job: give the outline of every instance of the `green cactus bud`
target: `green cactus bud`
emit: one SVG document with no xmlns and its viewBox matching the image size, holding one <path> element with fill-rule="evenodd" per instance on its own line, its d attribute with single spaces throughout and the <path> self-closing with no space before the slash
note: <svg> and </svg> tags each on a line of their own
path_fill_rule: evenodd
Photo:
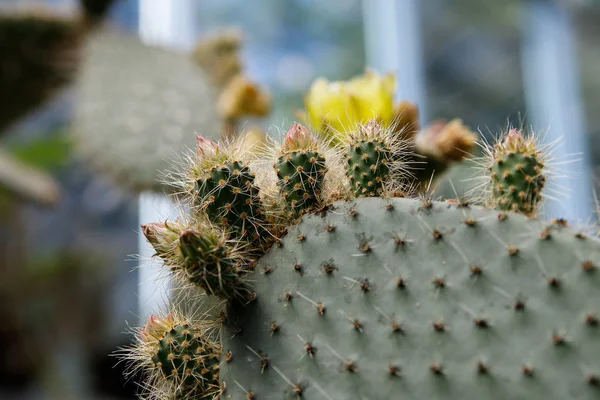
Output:
<svg viewBox="0 0 600 400">
<path fill-rule="evenodd" d="M 156 366 L 166 378 L 178 383 L 185 387 L 192 387 L 205 382 L 215 382 L 218 376 L 220 362 L 219 357 L 218 346 L 205 340 L 200 330 L 188 324 L 175 326 L 159 340 L 158 348 L 152 359 Z"/>
<path fill-rule="evenodd" d="M 520 130 L 511 129 L 502 140 L 493 146 L 493 156 L 489 170 L 491 177 L 491 186 L 492 201 L 496 208 L 503 210 L 509 210 L 523 213 L 527 215 L 534 214 L 539 203 L 542 199 L 542 193 L 546 180 L 544 173 L 544 155 L 540 150 L 533 136 L 525 138 Z"/>
<path fill-rule="evenodd" d="M 319 146 L 317 140 L 305 126 L 294 123 L 285 137 L 283 146 L 274 167 L 278 177 L 278 185 L 285 200 L 287 208 L 292 218 L 297 217 L 313 209 L 318 205 L 327 170 L 325 157 L 319 150 Z"/>
<path fill-rule="evenodd" d="M 200 287 L 210 294 L 225 298 L 229 298 L 239 293 L 241 288 L 240 273 L 241 258 L 236 254 L 235 250 L 230 248 L 224 238 L 209 230 L 201 231 L 191 228 L 182 232 L 179 238 L 179 244 L 183 260 L 182 265 L 172 268 L 181 269 L 184 278 L 194 285 Z"/>
<path fill-rule="evenodd" d="M 144 373 L 145 381 L 142 387 L 144 391 L 143 398 L 160 399 L 172 398 L 183 399 L 203 399 L 218 398 L 220 391 L 219 378 L 221 346 L 215 339 L 215 332 L 216 321 L 201 320 L 192 323 L 178 312 L 173 312 L 166 316 L 151 316 L 144 326 L 135 330 L 136 342 L 133 346 L 123 349 L 118 356 L 129 363 L 127 374 L 133 374 L 140 370 Z"/>
<path fill-rule="evenodd" d="M 259 190 L 255 183 L 255 176 L 250 170 L 247 163 L 236 151 L 225 146 L 221 146 L 198 135 L 198 152 L 200 160 L 195 166 L 193 173 L 197 177 L 195 181 L 195 202 L 211 221 L 230 230 L 234 237 L 244 239 L 254 243 L 262 241 L 267 235 L 264 219 L 264 214 L 259 196 Z"/>
<path fill-rule="evenodd" d="M 389 185 L 394 181 L 401 182 L 407 181 L 400 177 L 407 174 L 404 159 L 405 155 L 404 151 L 408 143 L 392 131 L 383 127 L 377 120 L 369 120 L 366 124 L 360 125 L 356 131 L 348 134 L 346 141 L 347 148 L 345 156 L 347 163 L 346 173 L 350 181 L 355 197 L 365 197 L 380 196 L 390 189 Z"/>
</svg>

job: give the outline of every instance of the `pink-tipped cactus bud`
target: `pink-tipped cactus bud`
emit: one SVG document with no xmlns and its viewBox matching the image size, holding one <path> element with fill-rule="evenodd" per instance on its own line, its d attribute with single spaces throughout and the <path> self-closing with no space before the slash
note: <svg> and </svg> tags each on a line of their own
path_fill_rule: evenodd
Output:
<svg viewBox="0 0 600 400">
<path fill-rule="evenodd" d="M 288 131 L 284 138 L 283 143 L 283 151 L 292 151 L 300 149 L 307 149 L 312 148 L 317 144 L 316 139 L 313 135 L 308 128 L 296 122 L 294 122 Z"/>
<path fill-rule="evenodd" d="M 150 222 L 152 223 L 142 224 L 141 227 L 142 231 L 148 242 L 154 246 L 156 244 L 160 241 L 160 238 L 164 237 L 168 230 L 165 223 Z"/>
<path fill-rule="evenodd" d="M 178 230 L 175 225 L 170 226 L 167 221 L 160 223 L 154 222 L 141 225 L 142 232 L 155 251 L 157 256 L 161 257 L 163 260 L 167 261 L 175 256 L 175 249 L 177 245 L 178 235 Z"/>
<path fill-rule="evenodd" d="M 172 328 L 174 324 L 173 315 L 169 314 L 165 318 L 154 315 L 149 316 L 146 323 L 139 331 L 138 335 L 140 340 L 147 342 L 153 340 L 159 340 Z"/>
<path fill-rule="evenodd" d="M 531 152 L 535 152 L 536 142 L 533 134 L 526 138 L 521 130 L 513 128 L 511 128 L 505 135 L 502 140 L 502 141 L 496 144 L 495 147 L 497 151 Z"/>
<path fill-rule="evenodd" d="M 208 151 L 214 151 L 218 146 L 216 143 L 209 139 L 201 135 L 197 134 L 196 135 L 196 148 L 199 154 L 204 154 Z"/>
<path fill-rule="evenodd" d="M 378 120 L 374 119 L 369 119 L 368 121 L 360 126 L 359 129 L 364 137 L 380 137 L 382 128 L 382 125 Z"/>
</svg>

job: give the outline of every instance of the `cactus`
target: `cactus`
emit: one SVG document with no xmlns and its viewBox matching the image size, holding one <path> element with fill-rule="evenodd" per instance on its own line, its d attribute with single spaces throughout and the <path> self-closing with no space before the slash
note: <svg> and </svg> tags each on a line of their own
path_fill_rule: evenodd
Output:
<svg viewBox="0 0 600 400">
<path fill-rule="evenodd" d="M 240 280 L 245 270 L 244 251 L 235 247 L 235 243 L 228 241 L 224 233 L 206 223 L 198 223 L 188 226 L 180 222 L 170 222 L 166 221 L 162 223 L 151 223 L 142 225 L 143 234 L 156 251 L 156 255 L 163 259 L 166 266 L 174 273 L 183 284 L 188 284 L 203 289 L 208 295 L 214 295 L 226 299 L 233 296 L 243 297 L 245 293 L 243 285 Z"/>
<path fill-rule="evenodd" d="M 483 205 L 470 205 L 462 200 L 436 201 L 404 191 L 404 161 L 416 156 L 404 137 L 373 118 L 347 134 L 348 152 L 346 159 L 320 154 L 318 142 L 305 127 L 294 124 L 276 152 L 275 170 L 261 170 L 260 163 L 246 164 L 244 153 L 234 142 L 217 144 L 201 138 L 187 175 L 193 220 L 209 219 L 232 234 L 227 241 L 209 241 L 210 228 L 188 229 L 177 235 L 161 225 L 148 225 L 144 232 L 161 257 L 170 260 L 174 271 L 213 271 L 210 280 L 202 282 L 208 293 L 223 297 L 223 317 L 219 321 L 222 348 L 218 390 L 200 393 L 230 399 L 322 398 L 327 399 L 434 399 L 476 398 L 503 399 L 540 398 L 557 399 L 597 399 L 600 394 L 600 274 L 600 241 L 568 226 L 565 220 L 544 221 L 533 217 L 532 206 L 504 207 L 505 192 L 490 190 Z M 509 131 L 489 155 L 488 164 L 503 158 L 501 168 L 514 168 L 511 177 L 527 176 L 521 190 L 539 194 L 545 186 L 535 165 L 518 166 L 507 153 L 519 151 L 543 164 L 549 155 L 516 132 Z M 456 120 L 429 134 L 439 149 L 465 136 L 461 121 Z M 215 270 L 215 258 L 226 261 L 228 252 L 224 247 L 259 250 L 242 254 L 244 269 Z M 244 223 L 254 214 L 262 236 L 278 239 L 255 247 Z M 268 185 L 268 173 L 276 175 L 283 206 L 274 201 Z M 486 163 L 484 182 L 492 182 L 498 171 Z M 348 160 L 354 163 L 347 176 L 335 174 L 346 169 Z M 332 176 L 341 181 L 337 186 L 325 184 Z M 463 149 L 446 147 L 445 155 Z M 145 363 L 151 362 L 154 353 L 146 354 Z M 262 177 L 258 186 L 252 172 Z M 246 296 L 231 296 L 236 289 Z M 312 181 L 324 184 L 307 186 Z"/>
<path fill-rule="evenodd" d="M 297 217 L 315 208 L 319 203 L 327 169 L 325 156 L 319 147 L 319 143 L 306 127 L 296 123 L 294 123 L 285 137 L 284 142 L 274 167 L 277 174 L 279 186 L 291 218 Z"/>
<path fill-rule="evenodd" d="M 402 175 L 406 173 L 403 158 L 405 143 L 392 133 L 374 120 L 371 120 L 359 127 L 355 132 L 348 135 L 347 142 L 347 147 L 345 155 L 347 163 L 347 173 L 352 189 L 356 197 L 365 196 L 379 196 L 383 194 L 387 184 L 393 182 L 391 178 L 393 173 L 396 180 Z"/>
<path fill-rule="evenodd" d="M 528 214 L 534 213 L 538 204 L 542 198 L 541 193 L 546 180 L 544 173 L 545 167 L 545 156 L 540 150 L 534 136 L 524 137 L 520 130 L 511 129 L 501 141 L 494 145 L 491 153 L 489 170 L 491 171 L 492 198 L 496 207 L 503 210 L 511 210 Z"/>
<path fill-rule="evenodd" d="M 218 381 L 221 347 L 215 339 L 214 321 L 188 321 L 176 311 L 166 316 L 150 316 L 146 324 L 142 328 L 135 330 L 136 340 L 136 345 L 122 349 L 121 356 L 126 359 L 134 361 L 127 372 L 132 375 L 141 370 L 146 376 L 146 385 L 150 395 L 146 398 L 153 399 L 178 398 L 210 398 L 221 391 Z"/>
<path fill-rule="evenodd" d="M 546 223 L 516 215 L 450 203 L 400 199 L 370 198 L 332 204 L 326 214 L 309 216 L 289 231 L 280 248 L 274 248 L 259 260 L 252 279 L 257 297 L 252 305 L 230 310 L 224 332 L 241 332 L 235 336 L 223 334 L 223 348 L 232 358 L 222 366 L 221 378 L 226 384 L 225 398 L 241 398 L 250 391 L 259 399 L 277 399 L 302 393 L 302 398 L 439 399 L 468 398 L 504 399 L 509 398 L 593 399 L 599 395 L 599 389 L 590 384 L 600 371 L 600 339 L 596 319 L 600 312 L 600 277 L 589 268 L 600 261 L 600 244 L 556 223 Z"/>
<path fill-rule="evenodd" d="M 270 111 L 270 97 L 260 88 L 242 75 L 229 76 L 225 89 L 211 82 L 210 71 L 204 70 L 192 56 L 156 46 L 146 45 L 137 37 L 105 29 L 94 33 L 86 48 L 86 54 L 77 83 L 77 100 L 73 125 L 74 149 L 78 156 L 90 164 L 95 170 L 108 176 L 121 185 L 133 191 L 151 190 L 162 193 L 170 188 L 170 184 L 165 184 L 162 173 L 171 169 L 173 159 L 194 145 L 194 131 L 214 139 L 226 136 L 234 137 L 238 133 L 235 126 L 243 115 L 263 116 Z M 143 154 L 143 157 L 130 158 L 131 153 Z M 205 52 L 219 50 L 209 47 Z"/>
<path fill-rule="evenodd" d="M 194 192 L 194 202 L 208 217 L 212 222 L 225 228 L 231 233 L 232 237 L 246 239 L 251 242 L 260 243 L 266 239 L 265 216 L 259 196 L 259 189 L 255 183 L 255 174 L 251 172 L 248 164 L 236 143 L 220 145 L 198 135 L 197 140 L 197 146 L 199 161 L 191 171 L 190 179 L 195 181 Z"/>
<path fill-rule="evenodd" d="M 78 99 L 73 122 L 74 149 L 79 157 L 89 163 L 96 170 L 107 175 L 122 185 L 136 191 L 151 190 L 163 192 L 165 187 L 161 180 L 161 173 L 171 168 L 172 159 L 194 144 L 194 130 L 202 131 L 216 139 L 220 130 L 215 103 L 216 92 L 201 69 L 186 55 L 143 44 L 138 38 L 107 30 L 102 30 L 95 33 L 86 47 L 86 55 L 78 81 L 77 92 Z M 133 152 L 145 155 L 134 159 L 130 156 Z"/>
</svg>

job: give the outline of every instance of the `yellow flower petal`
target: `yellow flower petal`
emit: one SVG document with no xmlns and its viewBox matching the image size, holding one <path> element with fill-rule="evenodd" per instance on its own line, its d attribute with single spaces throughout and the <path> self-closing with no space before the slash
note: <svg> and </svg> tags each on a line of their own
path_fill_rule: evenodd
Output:
<svg viewBox="0 0 600 400">
<path fill-rule="evenodd" d="M 357 117 L 357 114 L 348 90 L 343 82 L 329 82 L 321 77 L 314 82 L 305 100 L 305 102 L 311 124 L 316 129 L 323 129 L 325 124 L 335 130 L 344 131 L 351 128 Z"/>
<path fill-rule="evenodd" d="M 393 107 L 393 100 L 395 85 L 395 79 L 392 73 L 384 76 L 380 76 L 373 71 L 367 70 L 365 74 L 352 79 L 349 83 L 350 91 L 352 96 L 356 102 L 359 122 L 364 123 L 370 119 L 375 118 L 387 125 L 393 117 L 394 110 Z"/>
</svg>

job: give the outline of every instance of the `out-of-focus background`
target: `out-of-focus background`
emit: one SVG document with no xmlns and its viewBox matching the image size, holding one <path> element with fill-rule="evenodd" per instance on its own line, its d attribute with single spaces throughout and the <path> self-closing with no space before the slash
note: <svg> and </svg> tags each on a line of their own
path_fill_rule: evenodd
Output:
<svg viewBox="0 0 600 400">
<path fill-rule="evenodd" d="M 193 143 L 194 133 L 223 129 L 224 124 L 212 120 L 224 112 L 218 108 L 219 74 L 231 65 L 225 55 L 216 71 L 207 60 L 193 61 L 197 42 L 226 27 L 237 27 L 243 34 L 240 56 L 244 76 L 272 96 L 271 113 L 249 112 L 236 120 L 237 125 L 276 131 L 295 120 L 294 110 L 303 108 L 303 95 L 317 76 L 339 81 L 361 73 L 368 66 L 397 73 L 399 99 L 407 98 L 420 104 L 422 121 L 458 118 L 490 140 L 508 124 L 529 123 L 552 139 L 561 136 L 566 144 L 564 156 L 579 161 L 563 166 L 570 177 L 562 183 L 573 195 L 547 205 L 572 219 L 587 223 L 592 216 L 592 195 L 600 154 L 600 2 L 591 0 L 362 0 L 116 0 L 106 19 L 110 30 L 88 38 L 64 21 L 79 19 L 80 5 L 77 0 L 0 0 L 0 322 L 0 399 L 134 399 L 136 385 L 123 379 L 121 366 L 109 354 L 129 341 L 126 320 L 135 326 L 149 305 L 139 301 L 140 292 L 148 293 L 149 283 L 137 267 L 140 250 L 139 224 L 157 203 L 145 197 L 149 190 L 160 191 L 149 182 L 167 154 L 155 149 Z M 44 68 L 54 70 L 51 85 L 63 88 L 39 104 L 21 97 L 43 83 Z M 456 167 L 442 183 L 440 191 L 449 194 L 449 181 L 460 194 L 468 188 L 465 167 Z M 28 69 L 20 64 L 19 51 L 38 61 Z M 34 8 L 29 20 L 18 12 Z M 161 45 L 164 51 L 147 50 L 150 45 Z M 227 53 L 227 42 L 220 49 Z"/>
</svg>

